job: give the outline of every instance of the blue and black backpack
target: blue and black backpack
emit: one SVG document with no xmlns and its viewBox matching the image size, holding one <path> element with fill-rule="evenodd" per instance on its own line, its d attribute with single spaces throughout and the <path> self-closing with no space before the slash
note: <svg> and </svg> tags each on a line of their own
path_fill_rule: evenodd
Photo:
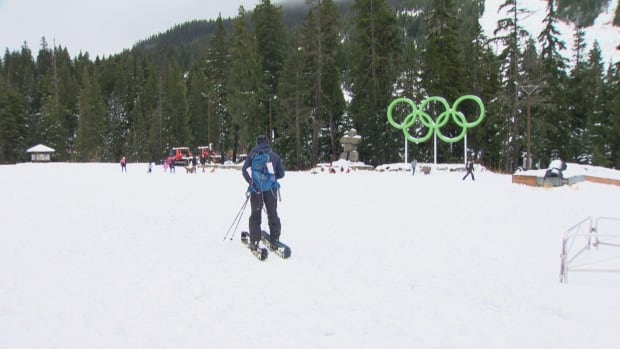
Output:
<svg viewBox="0 0 620 349">
<path fill-rule="evenodd" d="M 268 152 L 261 152 L 256 154 L 252 157 L 251 164 L 252 190 L 259 192 L 265 192 L 278 187 L 273 169 Z"/>
</svg>

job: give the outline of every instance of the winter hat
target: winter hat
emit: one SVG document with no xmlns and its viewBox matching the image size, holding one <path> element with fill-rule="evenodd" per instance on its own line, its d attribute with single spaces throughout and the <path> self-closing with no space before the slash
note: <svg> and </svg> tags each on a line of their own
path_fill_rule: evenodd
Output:
<svg viewBox="0 0 620 349">
<path fill-rule="evenodd" d="M 267 137 L 264 135 L 259 135 L 256 140 L 256 145 L 267 144 Z"/>
</svg>

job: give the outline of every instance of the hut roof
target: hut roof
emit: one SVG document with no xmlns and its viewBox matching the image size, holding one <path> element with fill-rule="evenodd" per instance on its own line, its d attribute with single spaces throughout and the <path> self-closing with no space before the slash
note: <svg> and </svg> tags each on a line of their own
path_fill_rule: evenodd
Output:
<svg viewBox="0 0 620 349">
<path fill-rule="evenodd" d="M 54 149 L 49 147 L 42 144 L 38 144 L 38 145 L 32 147 L 27 150 L 28 153 L 51 153 L 56 151 Z"/>
</svg>

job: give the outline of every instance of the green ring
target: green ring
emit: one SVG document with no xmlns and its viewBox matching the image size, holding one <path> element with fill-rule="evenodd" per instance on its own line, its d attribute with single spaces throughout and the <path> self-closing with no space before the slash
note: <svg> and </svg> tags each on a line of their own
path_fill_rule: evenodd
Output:
<svg viewBox="0 0 620 349">
<path fill-rule="evenodd" d="M 437 135 L 438 138 L 447 143 L 454 143 L 464 139 L 468 129 L 478 126 L 483 121 L 485 113 L 485 108 L 480 98 L 473 95 L 466 95 L 458 98 L 452 106 L 442 97 L 434 96 L 428 97 L 422 101 L 419 107 L 411 100 L 405 97 L 401 97 L 394 100 L 389 104 L 387 112 L 388 122 L 395 128 L 403 130 L 405 137 L 410 141 L 417 144 L 428 141 L 433 135 Z M 479 106 L 479 113 L 477 119 L 469 123 L 464 114 L 457 110 L 460 104 L 467 100 L 472 100 Z M 403 121 L 400 125 L 394 121 L 393 115 L 393 111 L 396 106 L 402 103 L 408 104 L 412 111 L 404 117 Z M 451 120 L 462 129 L 459 135 L 452 137 L 445 136 L 440 130 Z M 439 114 L 435 122 L 426 111 L 428 105 L 433 102 L 437 102 L 443 106 L 445 111 Z M 414 137 L 409 133 L 409 129 L 414 125 L 418 118 L 423 126 L 429 129 L 427 133 L 422 137 Z"/>
</svg>

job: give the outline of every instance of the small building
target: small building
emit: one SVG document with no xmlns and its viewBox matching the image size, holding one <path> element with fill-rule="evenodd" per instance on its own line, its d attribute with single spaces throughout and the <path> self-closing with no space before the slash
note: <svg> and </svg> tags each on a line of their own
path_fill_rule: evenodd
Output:
<svg viewBox="0 0 620 349">
<path fill-rule="evenodd" d="M 42 144 L 38 144 L 38 145 L 32 147 L 27 150 L 28 151 L 26 152 L 31 154 L 31 161 L 34 162 L 47 162 L 51 161 L 51 154 L 55 152 L 55 150 L 54 149 L 49 147 Z"/>
</svg>

